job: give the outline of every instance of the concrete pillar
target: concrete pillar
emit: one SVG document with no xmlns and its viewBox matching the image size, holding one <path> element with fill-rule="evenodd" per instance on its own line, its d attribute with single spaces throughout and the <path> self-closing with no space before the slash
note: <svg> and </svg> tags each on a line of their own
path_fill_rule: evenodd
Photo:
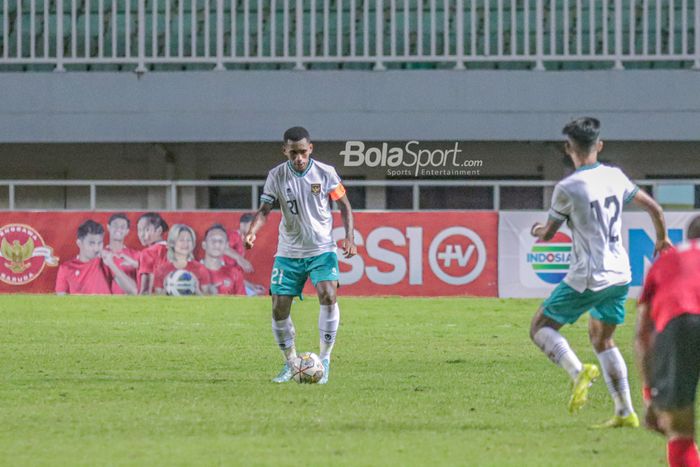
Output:
<svg viewBox="0 0 700 467">
<path fill-rule="evenodd" d="M 197 172 L 196 155 L 189 154 L 187 155 L 179 155 L 173 160 L 174 178 L 178 180 L 193 180 L 197 178 Z M 193 210 L 197 208 L 196 187 L 182 187 L 178 189 L 178 209 L 185 210 Z"/>
<path fill-rule="evenodd" d="M 571 170 L 565 162 L 567 157 L 564 153 L 562 143 L 557 142 L 553 143 L 542 143 L 542 150 L 546 155 L 542 173 L 544 180 L 554 181 L 557 182 L 569 174 Z M 553 192 L 553 186 L 547 187 L 543 190 L 543 204 L 546 209 L 549 209 Z"/>
<path fill-rule="evenodd" d="M 148 154 L 147 169 L 147 178 L 150 180 L 164 180 L 166 173 L 166 155 L 164 151 L 160 150 L 155 150 Z M 166 202 L 167 198 L 166 194 L 166 190 L 160 187 L 149 187 L 147 191 L 147 210 L 162 210 L 166 208 Z"/>
<path fill-rule="evenodd" d="M 376 187 L 372 186 L 370 187 L 366 187 L 366 209 L 372 209 L 381 210 L 386 209 L 386 188 L 381 186 Z"/>
</svg>

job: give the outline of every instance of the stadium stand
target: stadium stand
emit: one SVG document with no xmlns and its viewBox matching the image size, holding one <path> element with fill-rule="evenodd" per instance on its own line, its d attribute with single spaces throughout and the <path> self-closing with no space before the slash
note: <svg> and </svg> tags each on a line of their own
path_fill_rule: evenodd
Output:
<svg viewBox="0 0 700 467">
<path fill-rule="evenodd" d="M 48 70 L 66 65 L 70 70 L 131 71 L 137 66 L 152 70 L 198 70 L 225 67 L 229 69 L 286 69 L 303 66 L 312 69 L 435 69 L 460 67 L 486 69 L 525 69 L 544 66 L 548 69 L 575 70 L 617 67 L 682 69 L 697 66 L 697 2 L 660 2 L 560 0 L 492 1 L 446 0 L 219 0 L 1 0 L 0 5 L 0 64 L 3 70 Z"/>
</svg>

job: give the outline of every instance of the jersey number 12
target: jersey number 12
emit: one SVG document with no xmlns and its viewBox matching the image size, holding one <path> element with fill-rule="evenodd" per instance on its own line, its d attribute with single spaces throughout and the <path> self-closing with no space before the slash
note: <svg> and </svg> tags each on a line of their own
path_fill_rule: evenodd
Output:
<svg viewBox="0 0 700 467">
<path fill-rule="evenodd" d="M 597 218 L 603 230 L 607 235 L 611 243 L 618 242 L 620 237 L 613 235 L 614 225 L 619 218 L 620 210 L 620 204 L 618 200 L 615 196 L 609 196 L 605 198 L 603 207 L 607 210 L 611 204 L 614 206 L 614 212 L 611 218 L 608 226 L 605 225 L 605 221 L 603 217 L 602 210 L 598 200 L 589 203 L 594 210 Z"/>
</svg>

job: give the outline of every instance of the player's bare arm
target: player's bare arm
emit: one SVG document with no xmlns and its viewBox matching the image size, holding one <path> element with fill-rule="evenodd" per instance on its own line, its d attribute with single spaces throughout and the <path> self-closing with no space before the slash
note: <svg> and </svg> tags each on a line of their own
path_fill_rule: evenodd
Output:
<svg viewBox="0 0 700 467">
<path fill-rule="evenodd" d="M 638 190 L 633 199 L 633 203 L 646 211 L 651 217 L 656 233 L 655 256 L 668 248 L 673 246 L 669 238 L 668 238 L 663 210 L 659 204 L 645 192 L 642 190 Z"/>
<path fill-rule="evenodd" d="M 538 223 L 540 222 L 534 224 L 531 229 L 531 235 L 540 239 L 546 241 L 550 240 L 556 233 L 562 224 L 563 222 L 553 218 L 549 218 L 546 224 Z"/>
<path fill-rule="evenodd" d="M 224 256 L 225 255 L 235 260 L 245 273 L 251 273 L 255 271 L 251 263 L 236 251 L 229 247 L 227 247 L 224 252 Z"/>
<path fill-rule="evenodd" d="M 354 222 L 351 205 L 346 195 L 344 195 L 336 201 L 340 211 L 342 220 L 346 233 L 346 237 L 341 241 L 341 245 L 343 252 L 345 258 L 349 258 L 357 254 L 357 248 L 354 242 Z"/>
<path fill-rule="evenodd" d="M 141 273 L 141 286 L 139 292 L 140 295 L 150 295 L 151 285 L 153 281 L 153 274 L 147 273 Z"/>
<path fill-rule="evenodd" d="M 255 241 L 257 232 L 265 225 L 267 218 L 272 209 L 272 205 L 267 203 L 262 203 L 256 214 L 244 239 L 245 243 L 245 247 L 248 249 L 252 249 Z"/>
<path fill-rule="evenodd" d="M 117 256 L 123 260 L 123 264 L 133 268 L 138 268 L 139 264 L 139 262 L 133 258 L 128 255 L 123 253 L 120 253 L 115 256 Z"/>
<path fill-rule="evenodd" d="M 102 250 L 100 254 L 103 262 L 111 271 L 117 284 L 125 292 L 130 295 L 137 295 L 137 287 L 136 282 L 117 266 L 114 261 L 114 254 L 110 251 L 106 250 Z"/>
</svg>

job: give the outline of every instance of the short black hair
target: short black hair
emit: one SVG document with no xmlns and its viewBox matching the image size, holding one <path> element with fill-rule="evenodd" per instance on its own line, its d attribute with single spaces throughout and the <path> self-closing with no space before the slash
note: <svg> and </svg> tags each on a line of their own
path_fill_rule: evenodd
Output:
<svg viewBox="0 0 700 467">
<path fill-rule="evenodd" d="M 208 237 L 209 233 L 215 230 L 219 230 L 223 231 L 227 239 L 228 239 L 228 234 L 225 227 L 221 224 L 220 223 L 216 223 L 212 225 L 207 229 L 203 238 L 206 240 L 207 236 Z"/>
<path fill-rule="evenodd" d="M 153 212 L 148 212 L 141 215 L 138 220 L 147 219 L 148 223 L 157 229 L 159 226 L 164 233 L 169 229 L 168 225 L 160 215 L 160 214 Z"/>
<path fill-rule="evenodd" d="M 310 141 L 310 136 L 308 131 L 303 127 L 298 126 L 294 127 L 288 129 L 284 132 L 283 139 L 284 144 L 288 141 L 295 142 L 300 141 L 307 138 L 307 141 Z"/>
<path fill-rule="evenodd" d="M 687 229 L 687 239 L 696 239 L 700 238 L 700 216 L 695 216 L 690 223 Z"/>
<path fill-rule="evenodd" d="M 252 222 L 254 219 L 255 215 L 251 213 L 245 213 L 241 215 L 239 223 L 247 222 Z"/>
<path fill-rule="evenodd" d="M 125 220 L 129 229 L 130 225 L 130 221 L 126 215 L 125 213 L 116 213 L 112 215 L 111 215 L 108 221 L 107 225 L 110 225 L 114 220 L 121 219 Z"/>
<path fill-rule="evenodd" d="M 104 235 L 104 229 L 102 225 L 90 219 L 84 222 L 78 227 L 77 232 L 77 238 L 80 240 L 84 239 L 87 235 L 91 234 L 95 234 Z"/>
<path fill-rule="evenodd" d="M 600 132 L 600 122 L 598 119 L 591 117 L 581 117 L 570 122 L 564 126 L 562 133 L 571 139 L 579 149 L 586 151 L 590 151 L 594 145 L 598 140 Z"/>
</svg>

